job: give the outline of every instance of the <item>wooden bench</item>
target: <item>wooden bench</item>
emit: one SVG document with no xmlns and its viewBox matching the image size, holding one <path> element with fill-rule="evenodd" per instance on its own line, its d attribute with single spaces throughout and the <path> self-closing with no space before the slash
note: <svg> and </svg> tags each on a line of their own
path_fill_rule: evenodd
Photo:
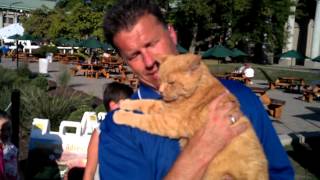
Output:
<svg viewBox="0 0 320 180">
<path fill-rule="evenodd" d="M 303 100 L 304 100 L 308 102 L 312 102 L 315 99 L 319 97 L 320 97 L 320 84 L 316 85 L 316 86 L 312 88 L 313 87 L 305 88 L 303 91 L 302 101 Z"/>
<path fill-rule="evenodd" d="M 282 100 L 276 99 L 274 99 L 270 98 L 270 104 L 267 105 L 268 110 L 267 110 L 269 114 L 277 120 L 280 120 L 283 108 L 286 102 Z"/>
<path fill-rule="evenodd" d="M 276 79 L 274 82 L 270 82 L 269 85 L 269 89 L 282 88 L 289 88 L 290 84 L 291 83 L 281 81 L 280 79 Z"/>
</svg>

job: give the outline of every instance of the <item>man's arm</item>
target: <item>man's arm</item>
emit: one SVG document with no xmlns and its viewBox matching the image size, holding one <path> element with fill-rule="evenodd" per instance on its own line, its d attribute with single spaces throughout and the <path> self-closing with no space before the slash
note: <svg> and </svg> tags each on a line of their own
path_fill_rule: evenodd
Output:
<svg viewBox="0 0 320 180">
<path fill-rule="evenodd" d="M 165 179 L 184 180 L 193 179 L 201 179 L 206 171 L 207 168 L 210 162 L 226 145 L 230 143 L 233 138 L 237 136 L 241 133 L 245 131 L 247 127 L 245 124 L 239 124 L 235 126 L 231 126 L 231 124 L 228 118 L 228 112 L 235 106 L 231 103 L 222 108 L 221 105 L 221 99 L 226 97 L 226 93 L 221 95 L 210 103 L 209 114 L 209 120 L 206 125 L 195 134 L 181 153 L 171 169 L 170 170 Z"/>
</svg>

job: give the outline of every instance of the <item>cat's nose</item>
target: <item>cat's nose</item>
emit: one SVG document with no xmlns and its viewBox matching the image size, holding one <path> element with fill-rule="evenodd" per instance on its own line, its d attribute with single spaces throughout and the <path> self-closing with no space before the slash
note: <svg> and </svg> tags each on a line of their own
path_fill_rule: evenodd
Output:
<svg viewBox="0 0 320 180">
<path fill-rule="evenodd" d="M 159 88 L 159 91 L 162 96 L 163 91 L 164 93 L 164 88 L 165 88 L 164 84 L 161 84 Z"/>
</svg>

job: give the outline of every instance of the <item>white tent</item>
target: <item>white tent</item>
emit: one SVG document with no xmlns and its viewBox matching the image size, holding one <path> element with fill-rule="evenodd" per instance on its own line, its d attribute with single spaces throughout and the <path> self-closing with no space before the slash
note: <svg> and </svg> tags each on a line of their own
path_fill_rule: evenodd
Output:
<svg viewBox="0 0 320 180">
<path fill-rule="evenodd" d="M 19 23 L 15 23 L 0 29 L 0 39 L 7 39 L 7 37 L 11 36 L 16 34 L 23 35 L 24 31 L 24 29 Z"/>
</svg>

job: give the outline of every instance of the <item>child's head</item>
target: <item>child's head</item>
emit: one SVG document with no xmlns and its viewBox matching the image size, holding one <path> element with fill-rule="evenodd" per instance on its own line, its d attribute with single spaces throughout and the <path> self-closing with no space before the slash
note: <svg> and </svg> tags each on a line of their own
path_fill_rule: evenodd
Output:
<svg viewBox="0 0 320 180">
<path fill-rule="evenodd" d="M 11 137 L 12 131 L 11 121 L 7 113 L 3 111 L 0 110 L 0 143 L 5 143 L 9 142 Z"/>
<path fill-rule="evenodd" d="M 106 84 L 105 87 L 103 95 L 103 102 L 107 112 L 108 112 L 117 108 L 118 108 L 118 104 L 120 100 L 128 98 L 133 94 L 133 89 L 129 86 L 128 85 L 117 82 L 111 82 L 113 83 Z"/>
</svg>

